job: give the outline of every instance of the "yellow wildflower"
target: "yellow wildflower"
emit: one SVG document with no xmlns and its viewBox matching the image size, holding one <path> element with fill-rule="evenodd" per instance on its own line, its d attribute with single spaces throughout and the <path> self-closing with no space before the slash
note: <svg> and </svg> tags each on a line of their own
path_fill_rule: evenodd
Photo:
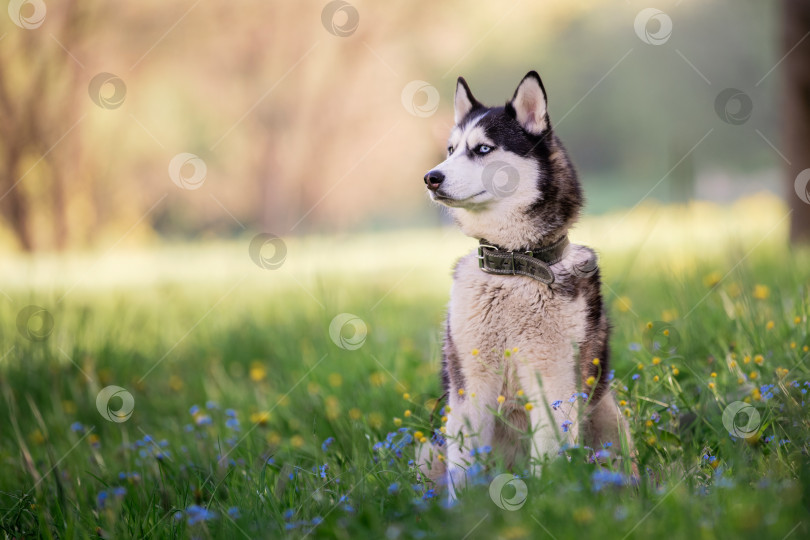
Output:
<svg viewBox="0 0 810 540">
<path fill-rule="evenodd" d="M 752 296 L 756 299 L 763 300 L 768 298 L 770 294 L 770 290 L 768 286 L 759 284 L 754 287 Z"/>
<path fill-rule="evenodd" d="M 257 362 L 253 362 L 249 370 L 249 377 L 252 381 L 257 382 L 264 380 L 267 374 L 265 367 L 261 363 Z"/>
</svg>

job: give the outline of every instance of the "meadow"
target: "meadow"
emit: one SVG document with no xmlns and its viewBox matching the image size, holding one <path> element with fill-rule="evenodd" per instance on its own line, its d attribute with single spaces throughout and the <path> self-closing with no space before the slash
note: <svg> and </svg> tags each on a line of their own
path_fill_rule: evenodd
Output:
<svg viewBox="0 0 810 540">
<path fill-rule="evenodd" d="M 413 463 L 417 446 L 441 439 L 442 416 L 438 375 L 442 326 L 453 260 L 475 244 L 450 228 L 286 240 L 287 257 L 277 269 L 260 268 L 248 255 L 249 239 L 217 244 L 117 248 L 107 253 L 8 257 L 0 267 L 0 427 L 0 528 L 6 538 L 506 538 L 801 538 L 810 532 L 810 467 L 807 406 L 810 297 L 810 251 L 788 247 L 786 208 L 776 199 L 760 196 L 726 207 L 697 203 L 682 207 L 641 206 L 629 213 L 587 218 L 571 237 L 599 249 L 612 323 L 612 386 L 631 425 L 641 476 L 636 481 L 608 459 L 621 449 L 571 448 L 544 463 L 539 478 L 511 470 L 525 486 L 525 498 L 514 481 L 491 494 L 490 481 L 505 470 L 486 448 L 475 456 L 475 484 L 451 505 L 440 487 L 422 482 Z M 723 413 L 736 403 L 753 406 L 756 423 L 750 415 L 724 422 Z"/>
</svg>

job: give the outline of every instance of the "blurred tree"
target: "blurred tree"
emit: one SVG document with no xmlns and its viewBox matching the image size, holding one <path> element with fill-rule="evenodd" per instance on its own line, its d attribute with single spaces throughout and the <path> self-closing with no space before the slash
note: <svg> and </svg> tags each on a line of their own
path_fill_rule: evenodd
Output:
<svg viewBox="0 0 810 540">
<path fill-rule="evenodd" d="M 790 163 L 786 169 L 786 184 L 790 208 L 792 209 L 790 234 L 791 242 L 810 242 L 810 206 L 797 196 L 795 189 L 795 181 L 801 171 L 810 167 L 810 39 L 806 39 L 810 33 L 810 3 L 806 0 L 783 0 L 783 35 L 782 44 L 785 55 L 785 82 L 783 107 L 784 121 L 784 133 L 786 144 L 786 155 Z"/>
<path fill-rule="evenodd" d="M 47 18 L 52 47 L 44 47 L 42 32 L 16 27 L 0 52 L 0 110 L 4 119 L 0 123 L 0 212 L 7 221 L 23 250 L 30 251 L 38 246 L 33 224 L 35 213 L 51 214 L 46 220 L 50 228 L 51 245 L 59 249 L 66 248 L 69 232 L 66 178 L 74 174 L 80 160 L 78 154 L 79 139 L 67 137 L 79 121 L 79 102 L 84 92 L 78 61 L 64 54 L 77 46 L 85 12 L 77 0 L 67 0 L 58 6 L 49 5 Z"/>
</svg>

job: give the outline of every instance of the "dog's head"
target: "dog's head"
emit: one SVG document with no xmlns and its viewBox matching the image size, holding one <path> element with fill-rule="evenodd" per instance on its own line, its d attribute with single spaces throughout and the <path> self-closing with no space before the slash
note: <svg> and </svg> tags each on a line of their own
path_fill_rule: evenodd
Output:
<svg viewBox="0 0 810 540">
<path fill-rule="evenodd" d="M 517 249 L 561 237 L 577 217 L 582 204 L 581 189 L 575 172 L 562 145 L 553 133 L 548 117 L 546 92 L 538 74 L 532 71 L 523 78 L 510 101 L 503 107 L 486 107 L 477 101 L 463 77 L 458 79 L 455 96 L 455 125 L 448 140 L 447 159 L 426 174 L 424 180 L 432 200 L 448 207 L 464 233 L 475 238 L 485 238 L 507 249 Z"/>
</svg>

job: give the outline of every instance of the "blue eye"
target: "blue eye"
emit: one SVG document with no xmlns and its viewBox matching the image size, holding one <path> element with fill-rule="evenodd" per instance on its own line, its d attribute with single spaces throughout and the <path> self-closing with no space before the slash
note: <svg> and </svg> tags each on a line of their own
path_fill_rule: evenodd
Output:
<svg viewBox="0 0 810 540">
<path fill-rule="evenodd" d="M 489 153 L 494 149 L 490 146 L 486 145 L 480 145 L 476 147 L 475 152 L 480 155 L 484 155 Z"/>
</svg>

